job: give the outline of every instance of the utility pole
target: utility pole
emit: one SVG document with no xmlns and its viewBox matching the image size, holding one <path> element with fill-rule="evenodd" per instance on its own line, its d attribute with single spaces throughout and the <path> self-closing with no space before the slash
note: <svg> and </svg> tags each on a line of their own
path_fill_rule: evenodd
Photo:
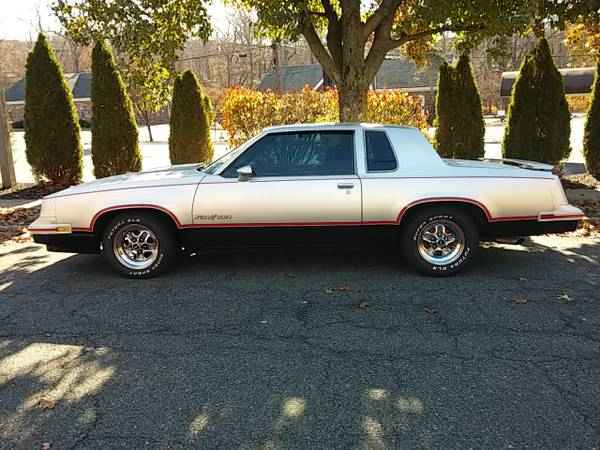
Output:
<svg viewBox="0 0 600 450">
<path fill-rule="evenodd" d="M 10 132 L 5 101 L 4 89 L 0 88 L 0 175 L 2 179 L 2 188 L 7 189 L 16 186 L 16 178 L 12 153 L 10 137 Z"/>
</svg>

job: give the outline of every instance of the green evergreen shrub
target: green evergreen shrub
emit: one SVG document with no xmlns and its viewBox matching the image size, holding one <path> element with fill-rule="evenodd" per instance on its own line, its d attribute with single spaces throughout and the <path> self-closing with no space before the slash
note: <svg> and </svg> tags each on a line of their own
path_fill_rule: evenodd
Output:
<svg viewBox="0 0 600 450">
<path fill-rule="evenodd" d="M 170 122 L 169 152 L 172 164 L 178 164 L 210 162 L 213 156 L 213 146 L 210 135 L 210 126 L 214 117 L 210 100 L 202 88 L 193 72 L 188 70 L 178 76 L 175 81 Z"/>
<path fill-rule="evenodd" d="M 141 155 L 138 140 L 138 130 L 134 113 L 133 106 L 114 60 L 111 49 L 104 42 L 100 41 L 95 44 L 92 54 L 92 110 L 93 114 L 92 131 L 92 157 L 94 165 L 94 173 L 97 178 L 101 178 L 133 171 L 141 170 Z"/>
<path fill-rule="evenodd" d="M 82 147 L 80 141 L 80 130 L 77 113 L 71 91 L 64 79 L 62 70 L 44 34 L 40 34 L 34 48 L 28 57 L 26 69 L 25 125 L 26 156 L 36 179 L 46 179 L 58 184 L 73 184 L 82 180 Z"/>
<path fill-rule="evenodd" d="M 452 139 L 453 143 L 452 156 L 459 159 L 476 159 L 484 157 L 484 145 L 485 125 L 483 117 L 480 94 L 474 79 L 469 57 L 465 52 L 460 57 L 454 69 L 453 88 L 455 94 L 453 112 L 449 119 L 453 124 L 452 129 L 453 134 Z"/>
<path fill-rule="evenodd" d="M 597 64 L 596 75 L 590 105 L 587 115 L 584 132 L 584 154 L 586 162 L 586 166 L 589 173 L 600 181 L 600 59 Z"/>
<path fill-rule="evenodd" d="M 570 115 L 562 82 L 562 76 L 554 64 L 548 42 L 543 37 L 524 61 L 514 85 L 507 117 L 507 123 L 503 144 L 503 157 L 531 160 L 555 164 L 569 155 L 570 149 Z"/>
<path fill-rule="evenodd" d="M 454 108 L 456 106 L 453 89 L 454 88 L 453 77 L 454 69 L 445 62 L 439 66 L 439 74 L 436 95 L 436 117 L 434 121 L 434 126 L 436 127 L 435 136 L 435 146 L 440 156 L 447 158 L 451 158 L 453 154 L 454 143 L 453 139 L 454 135 L 453 122 L 452 118 L 455 113 Z"/>
</svg>

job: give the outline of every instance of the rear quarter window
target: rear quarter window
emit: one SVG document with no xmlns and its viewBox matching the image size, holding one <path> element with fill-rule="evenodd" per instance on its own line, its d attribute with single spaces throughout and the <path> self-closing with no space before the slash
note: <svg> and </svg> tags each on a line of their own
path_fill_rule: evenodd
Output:
<svg viewBox="0 0 600 450">
<path fill-rule="evenodd" d="M 367 171 L 392 171 L 396 170 L 398 166 L 395 154 L 386 133 L 383 131 L 365 131 L 367 163 Z"/>
</svg>

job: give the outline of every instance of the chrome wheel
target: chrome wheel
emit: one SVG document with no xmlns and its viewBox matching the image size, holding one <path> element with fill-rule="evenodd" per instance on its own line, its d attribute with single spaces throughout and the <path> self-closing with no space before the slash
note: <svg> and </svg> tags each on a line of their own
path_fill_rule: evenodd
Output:
<svg viewBox="0 0 600 450">
<path fill-rule="evenodd" d="M 141 224 L 129 224 L 118 230 L 113 240 L 113 251 L 116 258 L 121 264 L 130 269 L 143 270 L 151 266 L 157 259 L 159 252 L 159 242 L 152 230 Z"/>
<path fill-rule="evenodd" d="M 424 260 L 431 264 L 441 266 L 453 263 L 458 259 L 462 253 L 465 246 L 465 236 L 461 228 L 454 222 L 447 220 L 434 220 L 423 228 L 418 236 L 418 249 L 419 253 Z"/>
</svg>

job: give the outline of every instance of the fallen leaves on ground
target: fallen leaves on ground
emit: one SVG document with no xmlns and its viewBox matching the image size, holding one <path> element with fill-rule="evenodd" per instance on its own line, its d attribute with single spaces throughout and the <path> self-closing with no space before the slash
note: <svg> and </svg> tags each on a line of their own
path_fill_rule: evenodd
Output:
<svg viewBox="0 0 600 450">
<path fill-rule="evenodd" d="M 593 176 L 588 173 L 583 174 L 567 175 L 560 176 L 561 182 L 565 189 L 587 189 L 592 190 L 600 188 L 600 181 L 595 179 Z"/>
<path fill-rule="evenodd" d="M 517 304 L 526 304 L 528 303 L 528 299 L 524 298 L 515 298 L 517 299 L 513 299 L 512 303 Z"/>
<path fill-rule="evenodd" d="M 27 230 L 26 227 L 39 217 L 40 211 L 40 206 L 29 208 L 0 208 L 0 244 L 11 240 L 19 243 L 30 242 L 32 241 L 31 236 Z"/>
<path fill-rule="evenodd" d="M 55 184 L 46 182 L 36 184 L 26 183 L 19 183 L 15 187 L 3 190 L 0 190 L 0 199 L 25 200 L 38 200 L 45 196 L 67 188 L 67 185 Z"/>
<path fill-rule="evenodd" d="M 336 287 L 332 288 L 329 288 L 325 289 L 325 293 L 330 294 L 332 294 L 336 292 L 349 292 L 352 290 L 348 287 Z"/>
<path fill-rule="evenodd" d="M 582 220 L 580 225 L 578 229 L 574 233 L 581 236 L 586 237 L 600 237 L 600 210 L 598 213 L 599 215 L 597 219 L 591 218 L 587 218 Z"/>
<path fill-rule="evenodd" d="M 352 305 L 352 308 L 357 309 L 366 309 L 369 307 L 369 303 L 365 302 L 360 302 L 360 303 Z"/>
<path fill-rule="evenodd" d="M 431 306 L 425 306 L 424 308 L 424 312 L 428 314 L 428 315 L 432 315 L 437 314 L 438 311 L 433 307 Z"/>
<path fill-rule="evenodd" d="M 574 298 L 573 300 L 568 294 L 564 293 L 558 296 L 559 303 L 564 304 L 568 304 L 574 302 Z"/>
<path fill-rule="evenodd" d="M 37 405 L 39 409 L 45 410 L 54 409 L 56 406 L 56 401 L 52 399 L 44 397 L 39 400 L 39 401 Z"/>
</svg>

